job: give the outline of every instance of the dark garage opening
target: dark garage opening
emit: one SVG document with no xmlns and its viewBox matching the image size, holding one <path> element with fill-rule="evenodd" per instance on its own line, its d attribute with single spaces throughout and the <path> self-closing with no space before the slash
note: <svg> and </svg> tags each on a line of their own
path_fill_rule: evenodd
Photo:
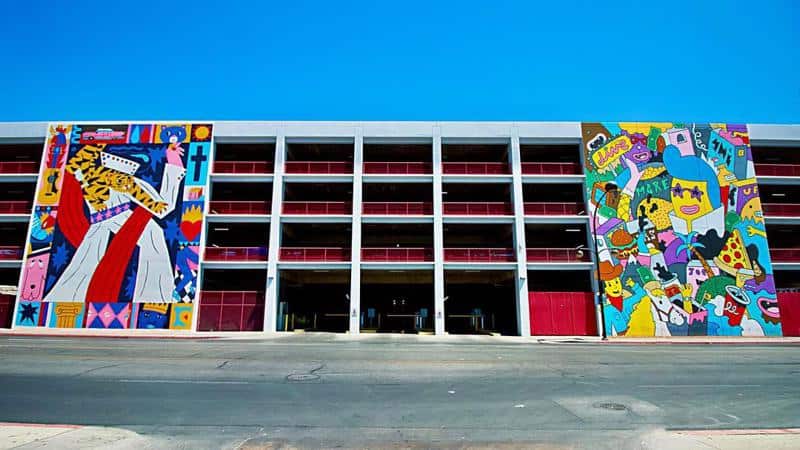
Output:
<svg viewBox="0 0 800 450">
<path fill-rule="evenodd" d="M 350 281 L 350 270 L 281 270 L 279 277 L 279 293 L 278 300 L 277 331 L 312 331 L 345 332 L 349 329 Z"/>
<path fill-rule="evenodd" d="M 450 270 L 445 272 L 445 329 L 450 334 L 487 334 L 518 335 L 515 275 L 515 271 L 481 270 Z"/>
<path fill-rule="evenodd" d="M 362 332 L 429 333 L 433 331 L 434 292 L 432 271 L 376 270 L 364 270 L 361 276 L 361 328 Z"/>
</svg>

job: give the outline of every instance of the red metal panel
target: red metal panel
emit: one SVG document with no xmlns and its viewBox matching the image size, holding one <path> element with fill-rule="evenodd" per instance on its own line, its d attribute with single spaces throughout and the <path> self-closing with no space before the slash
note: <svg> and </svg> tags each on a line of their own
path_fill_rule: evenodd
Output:
<svg viewBox="0 0 800 450">
<path fill-rule="evenodd" d="M 10 328 L 12 323 L 14 305 L 15 301 L 15 297 L 11 295 L 0 294 L 0 328 Z"/>
<path fill-rule="evenodd" d="M 21 260 L 23 252 L 23 247 L 19 246 L 0 246 L 0 260 Z"/>
<path fill-rule="evenodd" d="M 15 162 L 0 162 L 0 173 L 9 174 L 36 174 L 38 171 L 38 163 L 30 161 L 19 161 Z"/>
<path fill-rule="evenodd" d="M 795 217 L 800 216 L 800 204 L 786 203 L 763 203 L 762 206 L 763 212 L 768 216 L 786 216 Z"/>
<path fill-rule="evenodd" d="M 763 176 L 800 176 L 800 165 L 786 164 L 757 164 L 755 166 L 756 175 Z"/>
<path fill-rule="evenodd" d="M 782 262 L 796 262 L 800 261 L 800 248 L 778 248 L 770 247 L 770 254 L 773 261 Z"/>
<path fill-rule="evenodd" d="M 0 201 L 0 214 L 29 214 L 32 209 L 32 202 L 28 201 Z"/>
<path fill-rule="evenodd" d="M 256 291 L 203 291 L 201 295 L 200 308 L 200 315 L 198 321 L 198 331 L 259 331 L 263 330 L 264 294 Z"/>
<path fill-rule="evenodd" d="M 791 336 L 796 337 L 800 336 L 800 292 L 778 292 L 777 295 L 779 306 L 783 336 Z"/>
<path fill-rule="evenodd" d="M 595 336 L 597 333 L 592 294 L 587 292 L 529 292 L 530 318 L 531 335 L 580 335 Z"/>
</svg>

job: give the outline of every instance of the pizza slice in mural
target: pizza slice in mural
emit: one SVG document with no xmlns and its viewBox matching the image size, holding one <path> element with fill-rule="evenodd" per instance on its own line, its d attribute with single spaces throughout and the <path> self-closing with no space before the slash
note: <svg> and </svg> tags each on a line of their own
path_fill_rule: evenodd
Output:
<svg viewBox="0 0 800 450">
<path fill-rule="evenodd" d="M 78 328 L 189 328 L 197 291 L 198 257 L 202 234 L 212 136 L 212 124 L 54 124 L 49 127 L 20 288 L 19 300 L 29 305 L 16 325 Z M 154 320 L 156 314 L 166 317 L 180 317 L 180 320 Z"/>
<path fill-rule="evenodd" d="M 582 138 L 588 205 L 593 236 L 600 250 L 598 255 L 606 333 L 611 336 L 781 336 L 781 324 L 764 222 L 746 126 L 729 124 L 661 123 L 582 123 Z"/>
</svg>

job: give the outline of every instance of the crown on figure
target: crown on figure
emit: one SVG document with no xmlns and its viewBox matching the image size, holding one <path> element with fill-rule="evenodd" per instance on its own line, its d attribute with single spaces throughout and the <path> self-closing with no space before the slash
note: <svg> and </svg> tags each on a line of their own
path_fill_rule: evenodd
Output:
<svg viewBox="0 0 800 450">
<path fill-rule="evenodd" d="M 144 303 L 142 307 L 145 310 L 157 312 L 161 314 L 167 314 L 169 307 L 169 303 Z"/>
<path fill-rule="evenodd" d="M 140 163 L 119 156 L 104 152 L 101 152 L 101 163 L 103 167 L 109 168 L 132 176 L 138 170 Z"/>
</svg>

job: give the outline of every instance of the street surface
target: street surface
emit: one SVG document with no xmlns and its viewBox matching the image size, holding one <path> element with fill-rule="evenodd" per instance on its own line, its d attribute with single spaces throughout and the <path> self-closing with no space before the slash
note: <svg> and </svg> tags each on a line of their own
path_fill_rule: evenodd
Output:
<svg viewBox="0 0 800 450">
<path fill-rule="evenodd" d="M 386 448 L 471 447 L 530 448 L 534 447 L 629 448 L 651 447 L 658 430 L 800 428 L 800 345 L 637 345 L 589 343 L 526 343 L 466 337 L 443 341 L 414 336 L 371 336 L 362 338 L 307 334 L 255 340 L 186 340 L 35 337 L 0 337 L 0 422 L 109 426 L 143 440 L 133 447 L 233 448 L 332 447 Z"/>
</svg>

